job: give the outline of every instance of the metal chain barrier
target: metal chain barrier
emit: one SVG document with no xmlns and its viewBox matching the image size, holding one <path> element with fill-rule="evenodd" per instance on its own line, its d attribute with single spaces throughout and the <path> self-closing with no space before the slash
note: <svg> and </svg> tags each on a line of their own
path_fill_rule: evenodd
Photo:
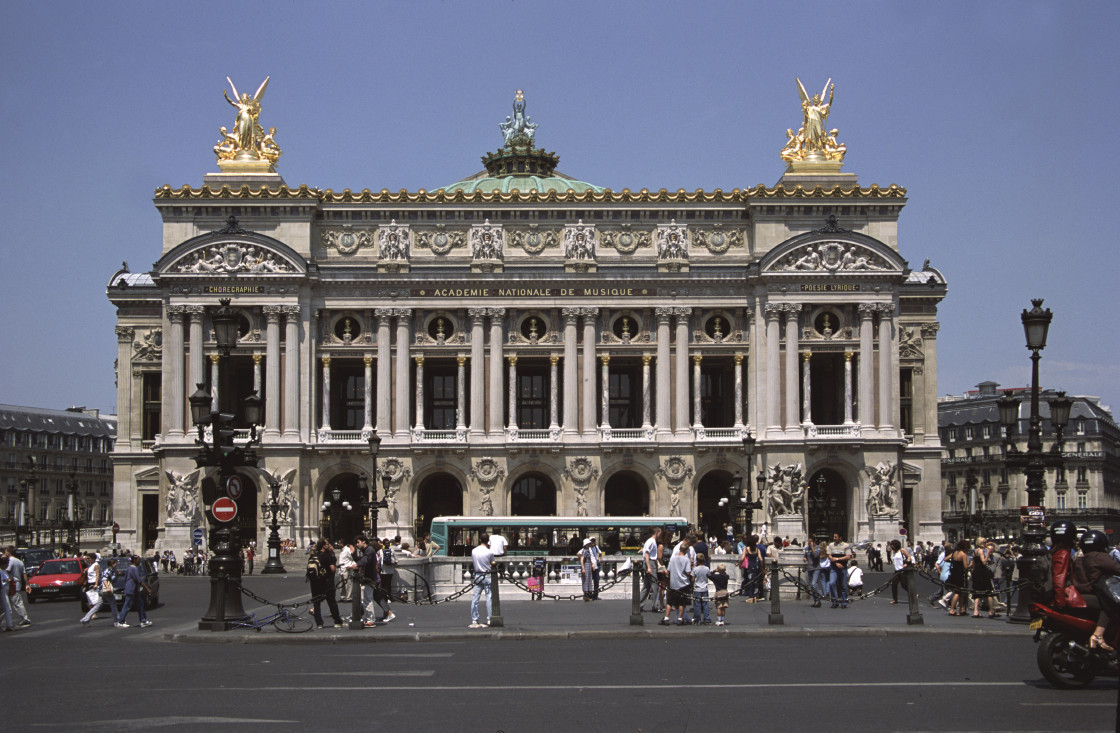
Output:
<svg viewBox="0 0 1120 733">
<path fill-rule="evenodd" d="M 998 589 L 993 588 L 989 591 L 975 591 L 966 586 L 960 586 L 941 581 L 939 576 L 934 576 L 923 568 L 914 570 L 920 576 L 943 588 L 942 593 L 949 591 L 964 593 L 977 598 L 997 597 L 1006 594 L 1011 595 L 1020 588 L 1028 586 L 1035 590 L 1040 590 L 1043 586 L 1034 580 L 1021 580 L 1014 588 Z"/>
</svg>

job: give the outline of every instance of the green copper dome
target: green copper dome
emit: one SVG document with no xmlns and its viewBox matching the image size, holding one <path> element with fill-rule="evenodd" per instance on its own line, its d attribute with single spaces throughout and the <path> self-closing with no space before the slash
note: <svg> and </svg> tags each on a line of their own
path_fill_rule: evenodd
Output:
<svg viewBox="0 0 1120 733">
<path fill-rule="evenodd" d="M 513 107 L 513 117 L 507 116 L 506 121 L 498 124 L 503 134 L 505 145 L 499 150 L 482 157 L 486 170 L 445 187 L 445 192 L 484 193 L 508 193 L 514 190 L 525 192 L 533 190 L 543 194 L 552 192 L 565 193 L 570 190 L 580 194 L 587 191 L 602 192 L 605 188 L 572 178 L 555 170 L 559 157 L 554 153 L 533 147 L 533 137 L 537 125 L 524 113 L 525 107 L 523 92 L 518 89 Z"/>
</svg>

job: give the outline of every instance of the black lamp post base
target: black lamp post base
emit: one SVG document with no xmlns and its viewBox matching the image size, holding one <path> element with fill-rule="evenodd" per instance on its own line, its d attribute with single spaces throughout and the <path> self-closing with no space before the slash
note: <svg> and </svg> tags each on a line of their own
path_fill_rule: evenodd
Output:
<svg viewBox="0 0 1120 733">
<path fill-rule="evenodd" d="M 287 572 L 277 557 L 271 557 L 259 573 L 263 575 L 268 574 L 283 574 Z"/>
<path fill-rule="evenodd" d="M 199 622 L 198 629 L 213 631 L 227 631 L 233 628 L 236 623 L 243 622 L 249 618 L 242 605 L 242 597 L 238 585 L 240 581 L 240 577 L 220 577 L 213 574 L 211 581 L 210 603 L 207 611 Z"/>
</svg>

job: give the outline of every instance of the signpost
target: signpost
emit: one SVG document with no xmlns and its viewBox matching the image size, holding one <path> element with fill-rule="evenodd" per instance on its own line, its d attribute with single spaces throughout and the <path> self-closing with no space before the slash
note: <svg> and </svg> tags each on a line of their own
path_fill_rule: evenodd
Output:
<svg viewBox="0 0 1120 733">
<path fill-rule="evenodd" d="M 230 499 L 236 500 L 240 498 L 243 488 L 242 479 L 237 475 L 233 475 L 228 478 L 226 486 L 227 495 L 228 495 Z"/>
<path fill-rule="evenodd" d="M 213 516 L 218 522 L 227 523 L 233 520 L 237 514 L 237 504 L 231 499 L 227 497 L 220 497 L 215 501 L 211 507 L 211 512 Z"/>
<path fill-rule="evenodd" d="M 197 528 L 192 531 L 192 536 L 195 546 L 202 546 L 205 536 L 205 531 L 201 528 Z"/>
</svg>

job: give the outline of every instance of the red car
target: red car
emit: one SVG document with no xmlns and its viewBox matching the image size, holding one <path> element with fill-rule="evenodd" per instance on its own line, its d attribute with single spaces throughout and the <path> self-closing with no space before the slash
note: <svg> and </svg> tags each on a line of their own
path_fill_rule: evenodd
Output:
<svg viewBox="0 0 1120 733">
<path fill-rule="evenodd" d="M 85 584 L 85 558 L 72 557 L 47 560 L 41 564 L 33 576 L 28 579 L 27 589 L 28 601 L 33 603 L 37 600 L 59 598 L 85 600 L 84 588 Z"/>
</svg>

